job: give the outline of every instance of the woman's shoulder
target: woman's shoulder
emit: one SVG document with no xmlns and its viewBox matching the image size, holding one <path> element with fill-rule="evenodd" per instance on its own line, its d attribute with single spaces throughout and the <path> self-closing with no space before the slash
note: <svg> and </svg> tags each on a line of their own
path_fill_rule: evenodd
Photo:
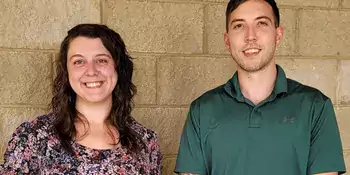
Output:
<svg viewBox="0 0 350 175">
<path fill-rule="evenodd" d="M 28 173 L 30 169 L 35 169 L 40 165 L 35 163 L 35 159 L 39 158 L 40 156 L 45 155 L 41 146 L 46 144 L 42 144 L 44 140 L 49 140 L 51 133 L 50 129 L 53 123 L 53 118 L 51 114 L 47 114 L 45 115 L 38 116 L 32 120 L 24 122 L 18 126 L 12 135 L 9 142 L 4 155 L 4 163 L 2 166 L 3 170 L 0 170 L 0 175 L 2 171 L 11 172 L 19 172 Z"/>
<path fill-rule="evenodd" d="M 137 121 L 133 118 L 132 119 L 132 129 L 134 129 L 144 140 L 148 140 L 148 141 L 152 140 L 156 140 L 158 139 L 158 135 L 156 131 L 150 128 L 145 126 Z"/>
<path fill-rule="evenodd" d="M 34 118 L 34 119 L 28 122 L 34 127 L 40 127 L 50 125 L 52 125 L 54 121 L 54 115 L 52 113 L 48 113 L 46 114 L 40 115 Z"/>
<path fill-rule="evenodd" d="M 30 148 L 31 153 L 32 152 L 41 150 L 40 149 L 40 145 L 42 145 L 43 141 L 53 140 L 53 137 L 50 137 L 54 134 L 53 131 L 53 118 L 52 114 L 44 114 L 46 115 L 42 115 L 38 116 L 32 120 L 24 122 L 17 127 L 10 138 L 7 149 L 6 154 L 10 155 L 13 154 L 17 154 L 18 150 L 28 150 L 25 148 Z"/>
<path fill-rule="evenodd" d="M 42 137 L 44 138 L 49 135 L 52 130 L 54 119 L 53 115 L 50 113 L 42 115 L 41 115 L 34 118 L 33 120 L 24 122 L 19 125 L 16 129 L 13 134 L 13 137 L 17 135 L 29 135 Z"/>
</svg>

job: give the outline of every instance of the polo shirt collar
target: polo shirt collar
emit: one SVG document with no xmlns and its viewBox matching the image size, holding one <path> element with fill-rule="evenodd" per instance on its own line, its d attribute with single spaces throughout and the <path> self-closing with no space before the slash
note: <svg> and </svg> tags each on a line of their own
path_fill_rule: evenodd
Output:
<svg viewBox="0 0 350 175">
<path fill-rule="evenodd" d="M 284 71 L 280 66 L 276 64 L 277 72 L 277 77 L 275 83 L 274 89 L 272 92 L 272 93 L 269 98 L 272 100 L 276 98 L 277 96 L 278 95 L 282 93 L 287 93 L 288 88 L 287 85 L 287 80 L 286 75 Z M 225 91 L 231 96 L 241 102 L 245 102 L 245 99 L 241 91 L 239 84 L 238 76 L 238 72 L 236 71 L 232 78 L 227 82 L 224 86 Z"/>
</svg>

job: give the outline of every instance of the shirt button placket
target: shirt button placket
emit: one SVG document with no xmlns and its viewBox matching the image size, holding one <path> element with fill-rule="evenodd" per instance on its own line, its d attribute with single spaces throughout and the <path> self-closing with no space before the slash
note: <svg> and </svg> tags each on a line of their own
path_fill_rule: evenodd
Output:
<svg viewBox="0 0 350 175">
<path fill-rule="evenodd" d="M 249 128 L 260 128 L 262 118 L 261 113 L 261 111 L 260 113 L 257 107 L 254 107 L 251 112 L 249 118 Z"/>
</svg>

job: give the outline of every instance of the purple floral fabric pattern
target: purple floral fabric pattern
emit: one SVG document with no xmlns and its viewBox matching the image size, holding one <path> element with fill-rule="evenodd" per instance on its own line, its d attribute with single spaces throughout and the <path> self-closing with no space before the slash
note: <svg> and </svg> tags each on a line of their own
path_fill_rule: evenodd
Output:
<svg viewBox="0 0 350 175">
<path fill-rule="evenodd" d="M 108 149 L 104 150 L 88 148 L 73 141 L 71 143 L 75 155 L 66 153 L 62 148 L 58 139 L 55 135 L 52 128 L 54 116 L 49 114 L 37 117 L 34 121 L 23 123 L 17 128 L 9 142 L 4 158 L 4 164 L 0 166 L 0 175 L 31 174 L 39 175 L 43 174 L 68 175 L 75 175 L 82 174 L 90 175 L 94 174 L 103 175 L 161 175 L 162 161 L 162 155 L 160 151 L 156 133 L 153 131 L 144 127 L 134 120 L 131 127 L 140 134 L 146 144 L 146 148 L 141 151 L 140 155 L 134 157 L 125 147 L 120 147 L 113 149 Z"/>
</svg>

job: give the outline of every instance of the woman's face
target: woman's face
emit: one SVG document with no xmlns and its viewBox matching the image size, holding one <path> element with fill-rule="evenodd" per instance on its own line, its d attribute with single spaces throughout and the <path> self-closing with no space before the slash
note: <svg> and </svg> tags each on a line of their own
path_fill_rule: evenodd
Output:
<svg viewBox="0 0 350 175">
<path fill-rule="evenodd" d="M 67 66 L 69 81 L 70 85 L 74 91 L 77 95 L 77 100 L 84 102 L 94 103 L 108 101 L 112 101 L 112 93 L 117 83 L 118 76 L 115 69 L 116 65 L 110 53 L 104 46 L 100 38 L 77 37 L 70 42 L 67 55 Z"/>
</svg>

